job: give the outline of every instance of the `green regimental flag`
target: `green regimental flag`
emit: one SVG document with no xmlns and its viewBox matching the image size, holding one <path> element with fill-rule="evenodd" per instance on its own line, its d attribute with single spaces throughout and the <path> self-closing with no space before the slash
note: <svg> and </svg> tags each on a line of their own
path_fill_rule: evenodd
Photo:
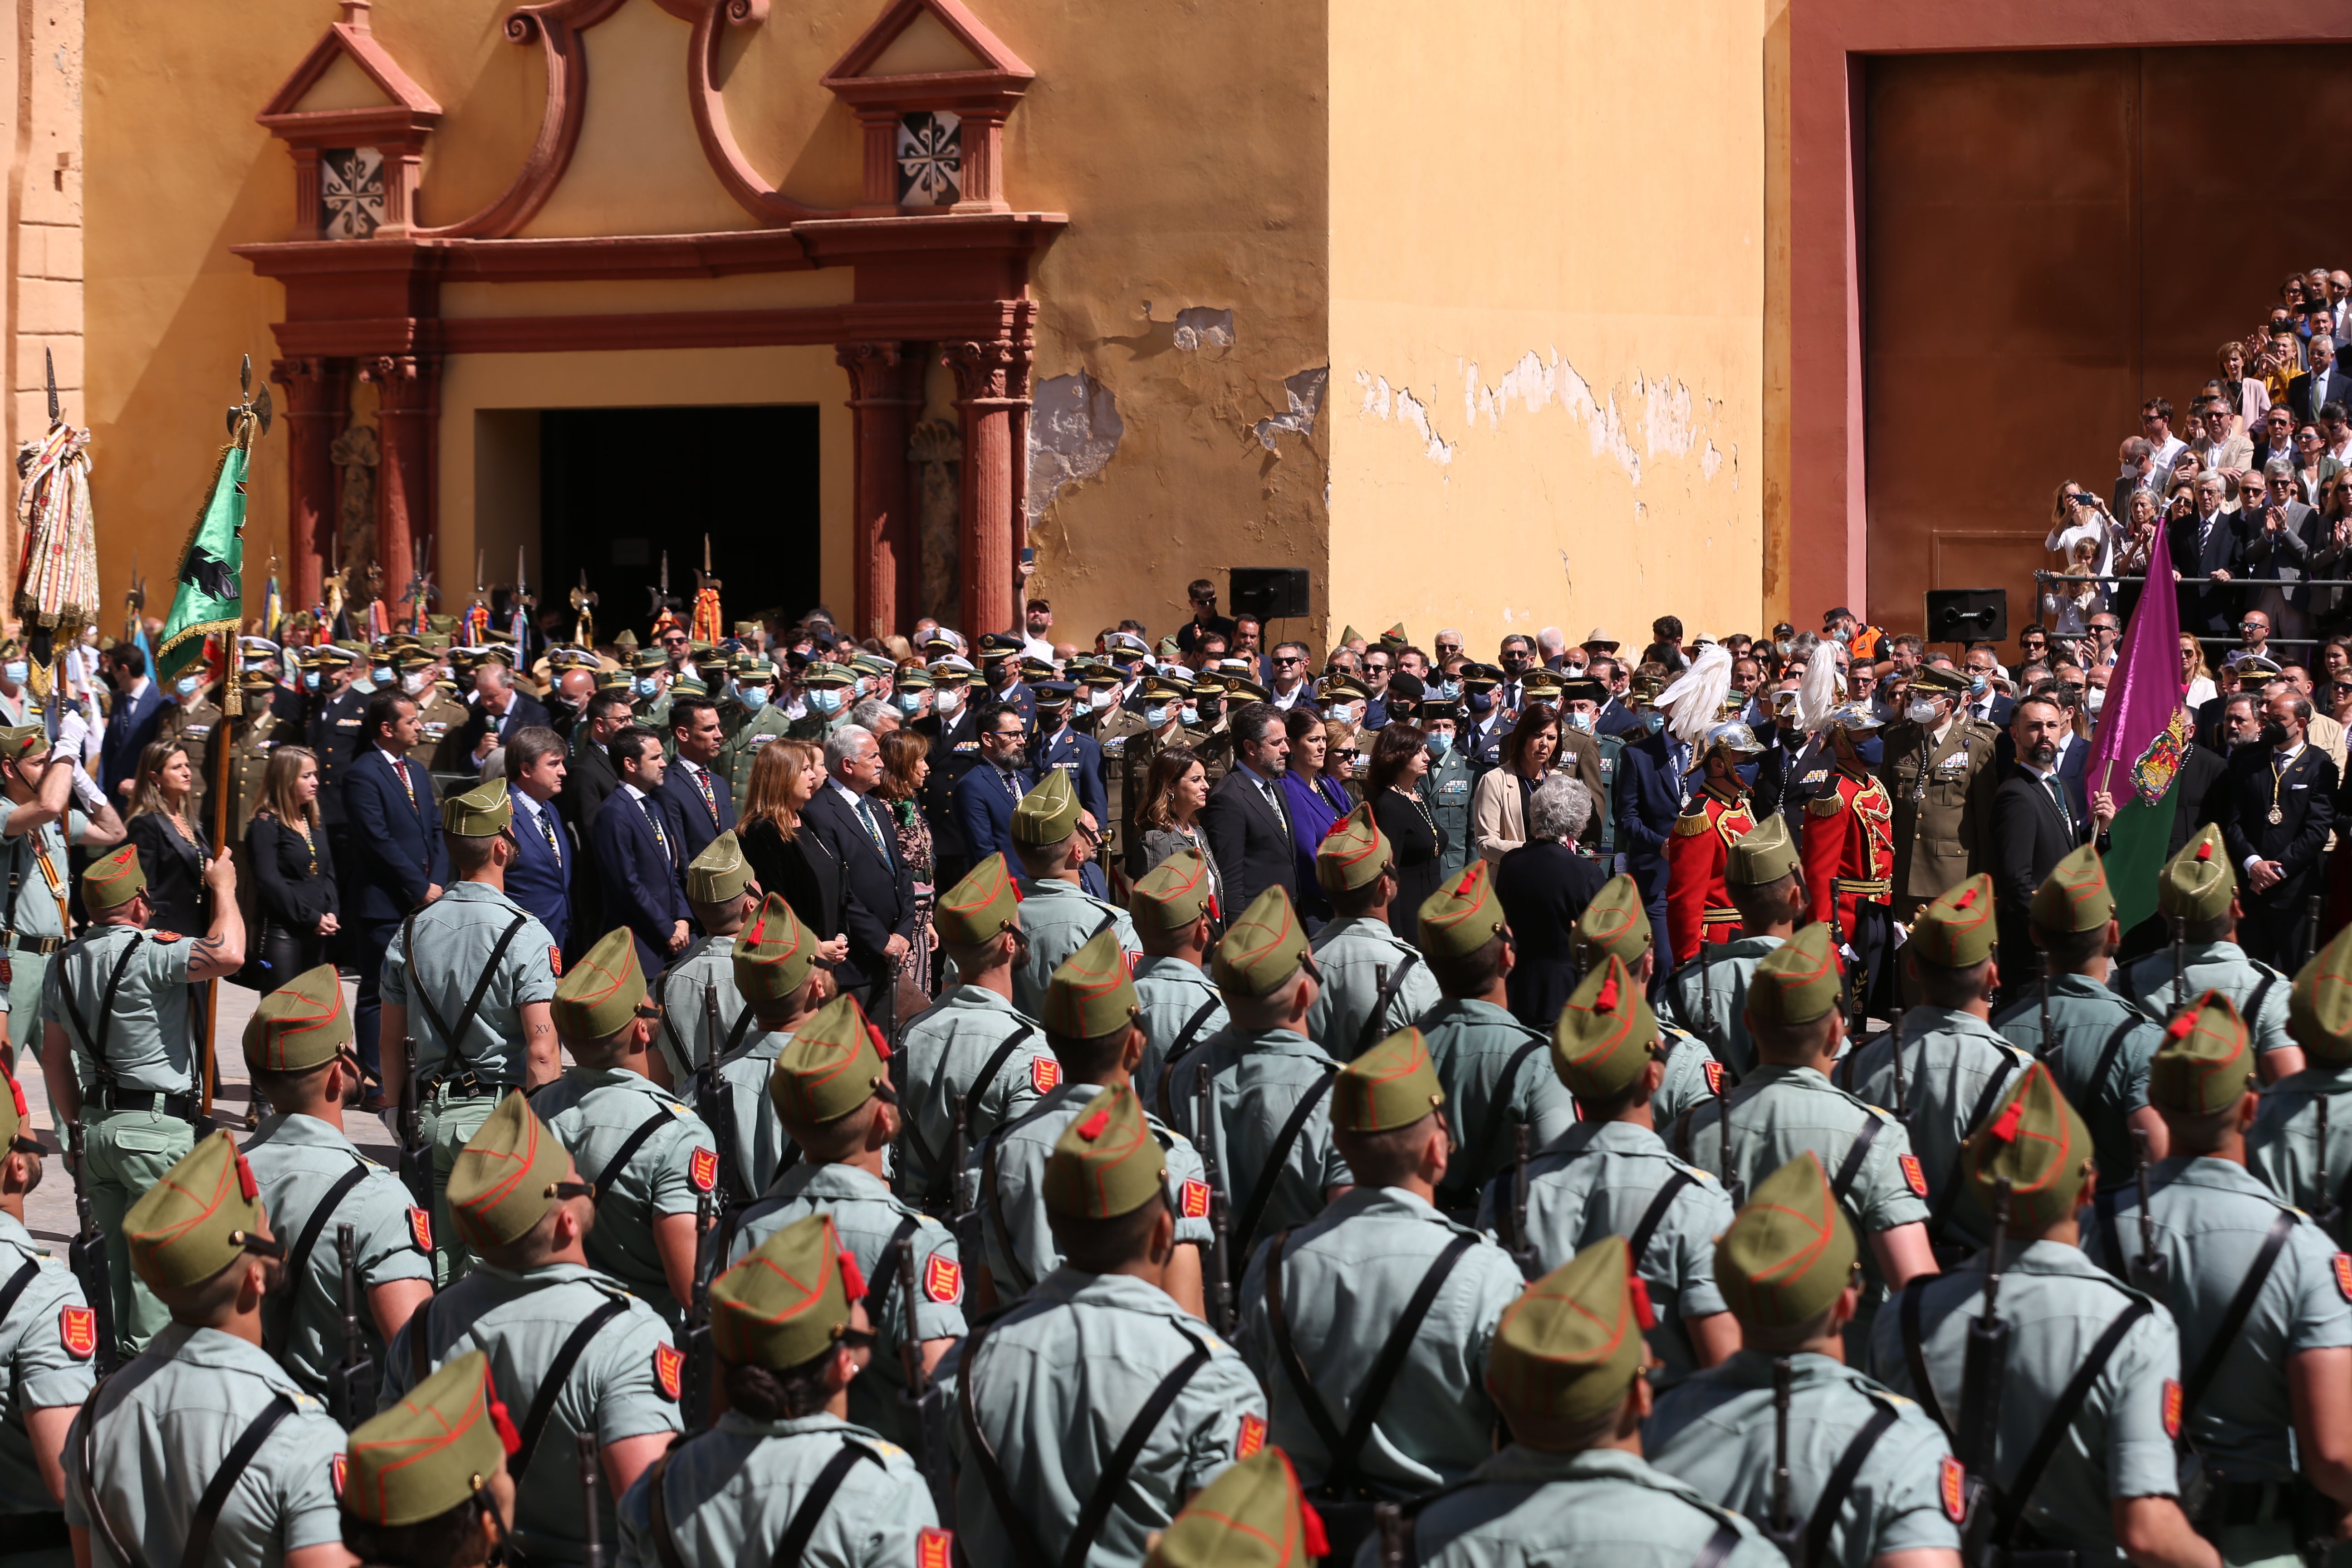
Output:
<svg viewBox="0 0 2352 1568">
<path fill-rule="evenodd" d="M 176 590 L 154 660 L 158 685 L 166 685 L 202 658 L 208 637 L 234 637 L 240 626 L 242 590 L 242 529 L 246 521 L 247 476 L 252 445 L 266 429 L 270 416 L 266 386 L 257 399 L 229 410 L 230 440 L 219 456 L 202 511 L 191 531 L 177 576 Z"/>
</svg>

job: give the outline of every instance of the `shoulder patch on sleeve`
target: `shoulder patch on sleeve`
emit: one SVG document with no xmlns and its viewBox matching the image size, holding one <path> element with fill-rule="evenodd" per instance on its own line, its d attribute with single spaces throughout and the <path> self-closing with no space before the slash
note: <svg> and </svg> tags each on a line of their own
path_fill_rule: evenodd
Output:
<svg viewBox="0 0 2352 1568">
<path fill-rule="evenodd" d="M 935 1251 L 926 1259 L 922 1279 L 923 1293 L 933 1302 L 942 1304 L 952 1304 L 962 1298 L 962 1279 L 960 1263 Z"/>
<path fill-rule="evenodd" d="M 561 979 L 564 972 L 561 948 L 551 943 L 549 952 L 551 968 L 555 977 Z"/>
<path fill-rule="evenodd" d="M 406 1211 L 410 1234 L 418 1250 L 428 1255 L 433 1251 L 430 1215 L 425 1211 L 411 1205 Z"/>
<path fill-rule="evenodd" d="M 1916 1196 L 1925 1199 L 1928 1194 L 1928 1186 L 1920 1163 L 1915 1154 L 1905 1153 L 1898 1156 L 1898 1165 L 1906 1186 Z"/>
<path fill-rule="evenodd" d="M 1041 1095 L 1052 1092 L 1062 1081 L 1062 1068 L 1057 1058 L 1043 1055 L 1032 1058 L 1029 1074 L 1034 1089 Z"/>
<path fill-rule="evenodd" d="M 719 1160 L 714 1150 L 698 1146 L 691 1152 L 688 1173 L 690 1184 L 698 1193 L 709 1194 L 714 1191 L 719 1173 Z"/>
<path fill-rule="evenodd" d="M 61 1309 L 59 1322 L 60 1340 L 67 1352 L 77 1360 L 89 1361 L 98 1346 L 95 1310 L 86 1306 L 67 1305 Z M 2338 1255 L 2338 1273 L 2341 1278 L 2344 1259 Z"/>
<path fill-rule="evenodd" d="M 1947 1517 L 1956 1525 L 1963 1522 L 1966 1513 L 1965 1468 L 1956 1458 L 1947 1454 L 1940 1459 L 1938 1483 L 1938 1498 Z"/>
<path fill-rule="evenodd" d="M 1206 1184 L 1200 1181 L 1187 1180 L 1181 1183 L 1180 1192 L 1180 1209 L 1182 1218 L 1198 1219 L 1207 1217 L 1211 1205 L 1211 1193 Z M 2339 1275 L 2344 1258 L 2339 1254 Z"/>
<path fill-rule="evenodd" d="M 1254 1414 L 1245 1414 L 1241 1420 L 1235 1441 L 1234 1455 L 1236 1460 L 1248 1458 L 1255 1455 L 1264 1447 L 1267 1427 L 1265 1420 Z"/>
<path fill-rule="evenodd" d="M 1709 1095 L 1720 1095 L 1725 1091 L 1726 1069 L 1722 1062 L 1710 1057 L 1702 1066 Z"/>
<path fill-rule="evenodd" d="M 330 1462 L 330 1479 L 334 1496 L 339 1500 L 343 1496 L 347 1481 L 348 1468 L 348 1452 L 339 1451 L 331 1455 Z"/>
<path fill-rule="evenodd" d="M 2352 1255 L 2338 1251 L 2332 1259 L 2332 1272 L 2338 1290 L 2348 1301 L 2352 1301 Z"/>
<path fill-rule="evenodd" d="M 160 944 L 176 943 L 184 939 L 181 933 L 164 930 L 152 930 L 148 932 L 150 940 Z"/>
<path fill-rule="evenodd" d="M 655 1346 L 653 1357 L 653 1368 L 656 1387 L 664 1397 L 674 1403 L 679 1400 L 682 1389 L 685 1360 L 683 1353 L 671 1345 L 665 1343 Z"/>
<path fill-rule="evenodd" d="M 952 1557 L 953 1531 L 933 1527 L 923 1527 L 919 1533 L 916 1568 L 950 1568 Z"/>
<path fill-rule="evenodd" d="M 2165 1379 L 2162 1398 L 2162 1424 L 2168 1438 L 2177 1441 L 2179 1437 L 2183 1410 L 2183 1391 L 2179 1380 Z"/>
</svg>

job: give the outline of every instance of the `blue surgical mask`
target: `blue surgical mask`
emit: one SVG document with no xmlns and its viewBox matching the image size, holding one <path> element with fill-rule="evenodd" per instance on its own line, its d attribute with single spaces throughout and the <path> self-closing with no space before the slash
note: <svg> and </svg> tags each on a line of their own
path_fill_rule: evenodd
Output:
<svg viewBox="0 0 2352 1568">
<path fill-rule="evenodd" d="M 1662 711 L 1654 709 L 1643 710 L 1639 716 L 1639 721 L 1645 734 L 1655 735 L 1661 732 L 1664 727 L 1665 716 Z"/>
<path fill-rule="evenodd" d="M 658 690 L 658 682 L 656 678 L 648 676 L 636 679 L 634 683 L 634 688 L 637 696 L 649 699 L 655 697 Z"/>
<path fill-rule="evenodd" d="M 750 685 L 738 688 L 737 697 L 747 711 L 756 713 L 764 708 L 769 700 L 770 689 L 763 685 Z"/>
<path fill-rule="evenodd" d="M 1425 748 L 1433 762 L 1441 761 L 1450 752 L 1454 739 L 1450 732 L 1433 731 L 1425 737 Z"/>
<path fill-rule="evenodd" d="M 310 691 L 316 691 L 320 689 L 322 672 L 314 669 L 305 671 L 302 678 L 304 689 Z"/>
<path fill-rule="evenodd" d="M 371 679 L 378 688 L 387 688 L 393 683 L 394 673 L 391 667 L 371 667 Z"/>
<path fill-rule="evenodd" d="M 11 660 L 0 666 L 0 673 L 11 685 L 22 685 L 28 677 L 28 666 L 26 660 Z"/>
<path fill-rule="evenodd" d="M 1188 727 L 1197 725 L 1200 721 L 1199 712 L 1196 707 L 1187 704 L 1180 710 L 1180 719 L 1181 723 Z"/>
<path fill-rule="evenodd" d="M 1969 687 L 1970 695 L 1981 697 L 1990 687 L 1990 677 L 1980 672 L 1972 676 Z"/>
<path fill-rule="evenodd" d="M 1571 728 L 1585 733 L 1591 733 L 1595 727 L 1595 717 L 1590 712 L 1580 710 L 1566 715 L 1567 721 Z"/>
<path fill-rule="evenodd" d="M 1437 683 L 1433 690 L 1434 697 L 1441 701 L 1449 701 L 1458 700 L 1460 696 L 1460 685 L 1458 681 L 1445 680 Z"/>
<path fill-rule="evenodd" d="M 896 703 L 899 711 L 906 716 L 912 717 L 919 712 L 922 701 L 919 691 L 911 690 L 896 693 Z"/>
<path fill-rule="evenodd" d="M 811 711 L 828 715 L 839 710 L 844 703 L 841 689 L 833 688 L 811 689 L 806 694 L 806 703 Z"/>
<path fill-rule="evenodd" d="M 1847 628 L 1841 626 L 1831 632 L 1832 639 L 1840 644 L 1846 644 L 1851 641 L 1852 634 Z"/>
<path fill-rule="evenodd" d="M 1874 770 L 1882 766 L 1884 758 L 1884 745 L 1882 737 L 1874 732 L 1856 741 L 1855 749 L 1858 759 L 1867 768 Z"/>
<path fill-rule="evenodd" d="M 1144 721 L 1149 728 L 1156 730 L 1167 722 L 1170 710 L 1166 704 L 1146 706 L 1144 712 Z"/>
<path fill-rule="evenodd" d="M 188 675 L 179 678 L 175 682 L 175 689 L 183 696 L 193 694 L 202 686 L 202 677 L 194 675 Z"/>
</svg>

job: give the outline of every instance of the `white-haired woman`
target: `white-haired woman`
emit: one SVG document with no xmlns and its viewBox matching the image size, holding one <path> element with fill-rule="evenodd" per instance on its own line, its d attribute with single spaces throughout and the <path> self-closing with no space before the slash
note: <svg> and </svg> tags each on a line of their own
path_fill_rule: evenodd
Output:
<svg viewBox="0 0 2352 1568">
<path fill-rule="evenodd" d="M 1534 788 L 1528 802 L 1526 842 L 1503 855 L 1495 872 L 1496 891 L 1512 934 L 1515 963 L 1506 981 L 1510 1010 L 1526 1026 L 1549 1033 L 1580 977 L 1572 942 L 1575 921 L 1609 878 L 1601 864 L 1580 851 L 1578 845 L 1592 820 L 1594 797 L 1580 780 L 1566 773 L 1553 773 Z"/>
</svg>

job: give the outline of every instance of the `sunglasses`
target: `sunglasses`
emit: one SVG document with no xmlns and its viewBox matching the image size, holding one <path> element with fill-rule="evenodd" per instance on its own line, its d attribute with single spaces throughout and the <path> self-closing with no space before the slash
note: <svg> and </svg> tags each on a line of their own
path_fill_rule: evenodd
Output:
<svg viewBox="0 0 2352 1568">
<path fill-rule="evenodd" d="M 593 1199 L 595 1190 L 593 1184 L 580 1181 L 560 1181 L 547 1185 L 545 1195 L 562 1201 L 583 1198 Z"/>
<path fill-rule="evenodd" d="M 287 1256 L 287 1247 L 283 1241 L 274 1237 L 267 1237 L 245 1231 L 231 1232 L 231 1240 L 247 1253 L 281 1261 Z"/>
</svg>

